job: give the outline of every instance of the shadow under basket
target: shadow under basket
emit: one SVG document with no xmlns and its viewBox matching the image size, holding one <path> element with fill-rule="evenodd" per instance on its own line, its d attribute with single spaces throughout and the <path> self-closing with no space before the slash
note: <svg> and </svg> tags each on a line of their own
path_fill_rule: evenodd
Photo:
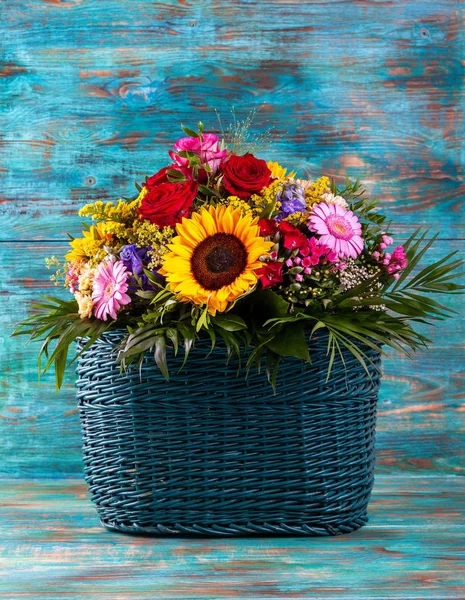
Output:
<svg viewBox="0 0 465 600">
<path fill-rule="evenodd" d="M 373 364 L 367 364 L 370 375 L 350 352 L 343 350 L 345 366 L 337 352 L 328 382 L 327 336 L 317 331 L 310 343 L 312 364 L 308 365 L 296 359 L 282 359 L 275 394 L 264 373 L 252 368 L 246 381 L 243 372 L 237 377 L 237 364 L 232 360 L 227 366 L 225 349 L 217 348 L 207 357 L 212 342 L 199 339 L 180 373 L 183 358 L 168 350 L 168 365 L 173 380 L 166 382 L 151 356 L 146 357 L 141 367 L 121 373 L 116 360 L 116 347 L 122 336 L 122 331 L 107 333 L 80 356 L 78 364 L 77 395 L 82 426 L 84 471 L 91 498 L 105 527 L 119 532 L 157 535 L 172 534 L 212 536 L 251 535 L 334 535 L 352 532 L 367 523 L 367 508 L 373 484 L 376 406 L 380 379 L 380 354 L 358 343 Z"/>
</svg>

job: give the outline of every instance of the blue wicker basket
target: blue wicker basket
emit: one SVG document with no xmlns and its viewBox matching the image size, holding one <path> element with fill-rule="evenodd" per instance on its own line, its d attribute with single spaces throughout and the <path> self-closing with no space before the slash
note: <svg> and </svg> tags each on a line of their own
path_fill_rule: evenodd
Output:
<svg viewBox="0 0 465 600">
<path fill-rule="evenodd" d="M 123 334 L 117 331 L 106 334 L 79 357 L 77 391 L 83 435 L 83 457 L 86 482 L 102 523 L 106 528 L 126 533 L 220 535 L 333 535 L 351 532 L 367 523 L 367 507 L 373 483 L 375 419 L 379 382 L 380 354 L 365 346 L 364 351 L 372 360 L 369 376 L 352 354 L 346 352 L 343 362 L 337 355 L 327 383 L 327 337 L 321 333 L 311 341 L 312 366 L 293 359 L 283 360 L 279 371 L 275 396 L 264 374 L 251 370 L 246 382 L 233 361 L 226 365 L 225 352 L 216 349 L 207 357 L 210 341 L 198 341 L 181 373 L 182 357 L 169 353 L 168 360 L 172 381 L 166 383 L 151 355 L 145 358 L 142 366 L 121 374 L 115 359 L 115 349 Z"/>
</svg>

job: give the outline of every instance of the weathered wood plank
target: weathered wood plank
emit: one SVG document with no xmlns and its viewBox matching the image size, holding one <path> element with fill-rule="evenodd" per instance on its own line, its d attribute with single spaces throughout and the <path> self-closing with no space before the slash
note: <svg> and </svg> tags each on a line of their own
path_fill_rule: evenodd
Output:
<svg viewBox="0 0 465 600">
<path fill-rule="evenodd" d="M 0 256 L 3 266 L 0 282 L 0 477 L 67 477 L 80 476 L 80 435 L 71 373 L 60 396 L 55 396 L 52 376 L 36 383 L 36 349 L 7 338 L 13 322 L 24 317 L 31 301 L 41 293 L 53 291 L 42 262 L 45 255 L 62 253 L 66 231 L 79 232 L 78 208 L 85 202 L 133 194 L 133 183 L 167 163 L 167 146 L 180 136 L 178 122 L 193 123 L 199 118 L 215 128 L 214 107 L 228 118 L 231 104 L 244 117 L 251 108 L 262 106 L 256 129 L 274 126 L 269 156 L 312 176 L 360 177 L 370 192 L 384 201 L 385 209 L 402 236 L 425 223 L 442 232 L 437 254 L 463 248 L 465 235 L 463 103 L 465 24 L 463 4 L 454 0 L 320 0 L 313 2 L 270 0 L 265 4 L 241 0 L 171 0 L 130 2 L 126 0 L 12 0 L 0 3 L 0 241 Z M 446 302 L 462 314 L 437 330 L 432 351 L 411 363 L 398 357 L 386 365 L 379 406 L 377 479 L 368 527 L 345 538 L 304 540 L 158 540 L 111 535 L 100 528 L 80 480 L 42 482 L 7 480 L 0 488 L 0 598 L 171 598 L 355 598 L 465 599 L 464 514 L 464 478 L 431 474 L 465 473 L 464 300 L 455 296 Z"/>
<path fill-rule="evenodd" d="M 193 122 L 200 116 L 206 123 L 215 125 L 214 108 L 226 115 L 233 103 L 243 115 L 252 107 L 265 105 L 259 127 L 267 121 L 276 127 L 271 155 L 303 171 L 361 178 L 372 193 L 386 201 L 387 211 L 405 233 L 422 223 L 433 223 L 447 237 L 465 237 L 463 165 L 463 114 L 460 81 L 464 74 L 463 55 L 465 32 L 462 6 L 452 0 L 391 2 L 357 1 L 294 2 L 275 0 L 257 10 L 246 0 L 222 0 L 139 2 L 136 15 L 127 1 L 106 0 L 104 10 L 98 2 L 35 0 L 25 4 L 14 0 L 1 4 L 4 62 L 0 69 L 4 109 L 0 113 L 1 239 L 63 239 L 65 229 L 78 227 L 77 209 L 83 202 L 133 193 L 133 182 L 167 163 L 167 145 L 179 136 L 178 121 Z"/>
<path fill-rule="evenodd" d="M 81 481 L 4 481 L 0 488 L 0 504 L 2 515 L 0 526 L 0 598 L 111 598 L 115 600 L 154 597 L 163 599 L 276 598 L 332 598 L 463 599 L 465 595 L 465 555 L 463 546 L 465 509 L 463 477 L 414 477 L 408 476 L 378 476 L 370 508 L 370 522 L 366 527 L 350 535 L 331 538 L 240 539 L 236 540 L 138 538 L 109 533 L 101 528 Z"/>
</svg>

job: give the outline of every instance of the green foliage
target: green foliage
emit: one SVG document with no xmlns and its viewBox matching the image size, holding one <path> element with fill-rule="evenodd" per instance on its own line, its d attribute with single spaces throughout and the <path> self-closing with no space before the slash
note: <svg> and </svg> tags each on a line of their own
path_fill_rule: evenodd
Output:
<svg viewBox="0 0 465 600">
<path fill-rule="evenodd" d="M 342 348 L 349 350 L 366 369 L 368 359 L 362 345 L 384 352 L 384 345 L 411 356 L 418 349 L 426 348 L 432 341 L 414 329 L 417 324 L 433 324 L 455 314 L 453 310 L 436 300 L 433 295 L 462 293 L 465 287 L 455 282 L 465 262 L 454 253 L 418 270 L 418 265 L 438 236 L 428 239 L 418 229 L 404 245 L 410 263 L 396 282 L 389 278 L 375 295 L 371 287 L 374 277 L 349 290 L 335 289 L 330 310 L 318 304 L 296 310 L 276 292 L 269 290 L 255 290 L 241 299 L 226 313 L 211 315 L 207 306 L 195 307 L 187 303 L 179 303 L 172 292 L 162 287 L 151 272 L 145 272 L 158 291 L 138 291 L 139 296 L 150 300 L 149 307 L 137 317 L 127 318 L 128 333 L 121 344 L 119 358 L 123 366 L 140 362 L 146 352 L 153 352 L 157 364 L 165 377 L 169 378 L 166 354 L 183 348 L 185 361 L 198 336 L 209 336 L 213 351 L 219 339 L 225 344 L 229 356 L 247 357 L 246 370 L 266 359 L 268 379 L 274 386 L 281 357 L 294 357 L 311 362 L 311 337 L 317 330 L 324 329 L 328 332 L 329 377 L 336 352 L 342 356 Z M 39 373 L 45 372 L 54 364 L 57 390 L 61 386 L 65 370 L 77 357 L 68 362 L 68 347 L 78 338 L 88 338 L 85 349 L 117 323 L 79 318 L 76 300 L 67 301 L 44 296 L 44 301 L 33 305 L 34 314 L 18 326 L 13 335 L 27 334 L 30 340 L 42 340 L 39 356 Z M 118 320 L 117 326 L 121 327 L 125 321 Z M 372 209 L 367 205 L 368 215 Z"/>
<path fill-rule="evenodd" d="M 284 357 L 293 357 L 311 363 L 311 336 L 324 329 L 328 337 L 328 378 L 337 353 L 343 358 L 342 349 L 347 349 L 364 367 L 368 374 L 366 347 L 384 352 L 386 346 L 411 356 L 416 350 L 427 347 L 431 340 L 416 330 L 419 324 L 431 325 L 454 315 L 453 311 L 436 299 L 437 295 L 462 293 L 465 287 L 456 282 L 464 263 L 454 252 L 421 269 L 420 264 L 438 236 L 427 239 L 428 232 L 416 231 L 403 246 L 409 263 L 396 281 L 372 257 L 388 227 L 385 216 L 378 211 L 376 200 L 366 198 L 360 181 L 348 181 L 340 190 L 333 180 L 331 192 L 344 197 L 361 222 L 365 249 L 359 260 L 357 285 L 347 290 L 331 264 L 320 265 L 306 276 L 306 289 L 294 277 L 302 272 L 302 266 L 291 267 L 287 273 L 291 283 L 271 290 L 254 287 L 233 302 L 226 313 L 213 314 L 208 305 L 198 306 L 180 300 L 149 270 L 143 271 L 154 289 L 144 290 L 140 277 L 134 278 L 139 288 L 131 302 L 131 311 L 121 311 L 117 321 L 102 321 L 92 318 L 80 318 L 76 301 L 48 297 L 33 306 L 34 314 L 18 326 L 13 335 L 28 335 L 30 340 L 42 340 L 42 346 L 39 352 L 39 375 L 54 365 L 57 390 L 62 384 L 65 370 L 76 358 L 68 361 L 69 346 L 79 338 L 87 338 L 83 351 L 89 347 L 106 331 L 112 328 L 127 328 L 127 334 L 121 342 L 118 359 L 123 367 L 140 364 L 146 352 L 151 352 L 161 372 L 169 380 L 167 353 L 184 351 L 184 363 L 197 339 L 209 337 L 213 351 L 218 343 L 224 344 L 229 357 L 246 358 L 246 370 L 265 363 L 269 381 L 274 387 L 280 361 Z M 233 108 L 233 121 L 225 132 L 221 127 L 230 149 L 238 154 L 257 151 L 267 136 L 252 134 L 253 111 L 245 120 L 238 120 Z M 202 204 L 213 204 L 222 187 L 194 152 L 182 151 L 178 154 L 187 160 L 196 180 L 201 168 L 207 170 L 207 181 L 199 186 L 197 200 Z M 115 205 L 98 201 L 83 208 L 81 214 L 103 221 L 111 219 L 124 223 L 125 205 L 120 199 Z M 197 131 L 182 126 L 184 134 L 202 140 L 204 128 L 200 121 Z M 168 180 L 179 183 L 186 180 L 185 175 L 174 169 L 168 169 Z M 276 200 L 266 206 L 259 218 L 269 218 L 275 211 Z M 279 233 L 273 240 L 279 250 Z M 292 255 L 288 249 L 284 259 Z"/>
<path fill-rule="evenodd" d="M 39 340 L 43 342 L 38 357 L 38 367 L 39 377 L 46 372 L 54 363 L 56 380 L 56 386 L 57 392 L 62 384 L 66 367 L 73 363 L 79 355 L 98 339 L 104 332 L 110 328 L 111 323 L 89 319 L 80 319 L 77 309 L 76 300 L 66 301 L 44 295 L 44 301 L 33 305 L 32 309 L 36 312 L 16 328 L 12 335 L 28 335 L 30 340 Z M 67 362 L 69 346 L 79 338 L 89 337 L 83 349 L 71 361 Z M 47 364 L 42 368 L 43 358 L 45 358 Z"/>
</svg>

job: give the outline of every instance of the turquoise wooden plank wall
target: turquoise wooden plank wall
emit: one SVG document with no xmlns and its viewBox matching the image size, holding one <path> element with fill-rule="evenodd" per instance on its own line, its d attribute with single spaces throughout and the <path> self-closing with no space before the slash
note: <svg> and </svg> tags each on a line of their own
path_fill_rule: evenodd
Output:
<svg viewBox="0 0 465 600">
<path fill-rule="evenodd" d="M 0 405 L 1 477 L 70 477 L 80 474 L 79 427 L 70 374 L 63 392 L 55 397 L 52 376 L 37 384 L 34 348 L 24 348 L 21 341 L 8 339 L 13 323 L 26 315 L 28 304 L 41 293 L 53 291 L 43 264 L 44 257 L 64 250 L 67 231 L 78 233 L 80 221 L 75 212 L 83 202 L 133 193 L 133 183 L 166 164 L 168 145 L 179 136 L 178 121 L 193 124 L 200 118 L 211 127 L 216 127 L 215 107 L 227 118 L 232 104 L 242 116 L 261 105 L 257 128 L 275 125 L 269 155 L 310 174 L 360 177 L 372 193 L 383 200 L 401 239 L 424 222 L 442 231 L 434 252 L 436 257 L 454 248 L 463 251 L 465 232 L 464 205 L 464 117 L 463 90 L 465 34 L 463 4 L 454 0 L 323 0 L 315 2 L 284 0 L 175 0 L 158 2 L 117 0 L 9 0 L 0 4 L 0 247 L 2 266 L 0 274 L 1 366 Z M 433 351 L 411 363 L 394 355 L 387 369 L 379 407 L 378 472 L 465 472 L 464 313 L 436 331 Z M 447 301 L 459 311 L 464 302 L 457 296 Z"/>
</svg>

